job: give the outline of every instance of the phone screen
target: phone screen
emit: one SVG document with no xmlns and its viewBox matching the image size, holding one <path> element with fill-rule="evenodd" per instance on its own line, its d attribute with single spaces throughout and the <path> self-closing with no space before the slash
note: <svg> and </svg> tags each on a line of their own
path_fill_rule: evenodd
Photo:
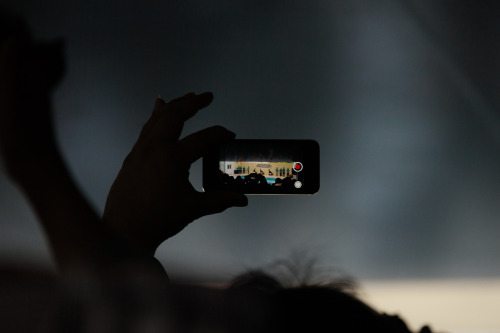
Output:
<svg viewBox="0 0 500 333">
<path fill-rule="evenodd" d="M 235 140 L 218 147 L 203 157 L 203 186 L 206 191 L 215 190 L 229 190 L 249 194 L 315 194 L 319 189 L 319 144 L 313 140 Z"/>
</svg>

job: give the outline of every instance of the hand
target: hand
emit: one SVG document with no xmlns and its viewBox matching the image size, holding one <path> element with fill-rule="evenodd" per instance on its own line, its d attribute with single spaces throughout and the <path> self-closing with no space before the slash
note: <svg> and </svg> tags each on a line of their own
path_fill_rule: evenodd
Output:
<svg viewBox="0 0 500 333">
<path fill-rule="evenodd" d="M 116 234 L 130 244 L 152 254 L 163 241 L 175 235 L 193 221 L 205 215 L 219 213 L 232 206 L 247 206 L 247 197 L 241 194 L 230 192 L 197 192 L 188 180 L 190 165 L 202 156 L 209 147 L 234 139 L 235 134 L 219 126 L 210 127 L 179 140 L 184 122 L 195 114 L 200 109 L 210 104 L 213 98 L 211 92 L 198 95 L 191 93 L 166 103 L 161 98 L 157 98 L 152 116 L 144 126 L 137 142 L 125 160 L 121 170 L 110 191 L 106 204 L 103 219 Z"/>
<path fill-rule="evenodd" d="M 18 181 L 26 180 L 34 164 L 41 168 L 50 163 L 51 157 L 57 153 L 54 131 L 52 122 L 51 105 L 50 100 L 52 91 L 62 77 L 64 66 L 60 42 L 45 44 L 33 42 L 24 22 L 14 16 L 7 18 L 3 17 L 6 27 L 6 34 L 0 49 L 0 151 L 3 155 L 6 168 L 10 176 Z"/>
<path fill-rule="evenodd" d="M 0 49 L 0 151 L 7 173 L 27 198 L 45 231 L 55 260 L 62 271 L 70 271 L 75 267 L 92 271 L 106 269 L 114 262 L 125 261 L 134 256 L 127 246 L 110 233 L 81 193 L 72 179 L 57 146 L 53 124 L 51 98 L 53 90 L 62 77 L 64 65 L 60 42 L 47 44 L 37 43 L 33 41 L 24 22 L 17 17 L 0 12 L 0 22 L 4 28 Z"/>
</svg>

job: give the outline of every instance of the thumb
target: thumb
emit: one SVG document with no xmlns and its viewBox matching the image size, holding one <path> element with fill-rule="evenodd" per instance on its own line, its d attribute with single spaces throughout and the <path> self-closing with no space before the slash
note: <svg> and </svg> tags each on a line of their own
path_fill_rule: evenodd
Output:
<svg viewBox="0 0 500 333">
<path fill-rule="evenodd" d="M 196 219 L 206 215 L 214 214 L 222 212 L 228 208 L 233 207 L 244 207 L 248 205 L 248 201 L 247 197 L 243 194 L 227 191 L 215 191 L 209 192 L 200 193 L 200 198 L 198 204 L 197 214 Z"/>
</svg>

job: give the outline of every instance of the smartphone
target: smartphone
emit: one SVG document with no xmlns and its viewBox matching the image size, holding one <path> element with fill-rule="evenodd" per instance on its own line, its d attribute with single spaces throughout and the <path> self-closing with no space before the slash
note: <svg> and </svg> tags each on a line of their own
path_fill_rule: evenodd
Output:
<svg viewBox="0 0 500 333">
<path fill-rule="evenodd" d="M 302 195 L 309 194 L 316 194 L 319 190 L 320 169 L 319 164 L 319 144 L 313 140 L 263 140 L 237 139 L 214 148 L 203 156 L 203 187 L 204 191 L 228 190 L 246 194 Z"/>
</svg>

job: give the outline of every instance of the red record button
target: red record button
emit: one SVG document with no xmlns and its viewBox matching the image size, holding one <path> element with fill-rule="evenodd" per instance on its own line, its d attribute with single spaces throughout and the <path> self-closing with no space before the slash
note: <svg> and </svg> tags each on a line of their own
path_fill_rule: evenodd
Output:
<svg viewBox="0 0 500 333">
<path fill-rule="evenodd" d="M 299 172 L 302 171 L 303 167 L 302 163 L 298 162 L 294 162 L 293 168 L 295 172 Z"/>
</svg>

